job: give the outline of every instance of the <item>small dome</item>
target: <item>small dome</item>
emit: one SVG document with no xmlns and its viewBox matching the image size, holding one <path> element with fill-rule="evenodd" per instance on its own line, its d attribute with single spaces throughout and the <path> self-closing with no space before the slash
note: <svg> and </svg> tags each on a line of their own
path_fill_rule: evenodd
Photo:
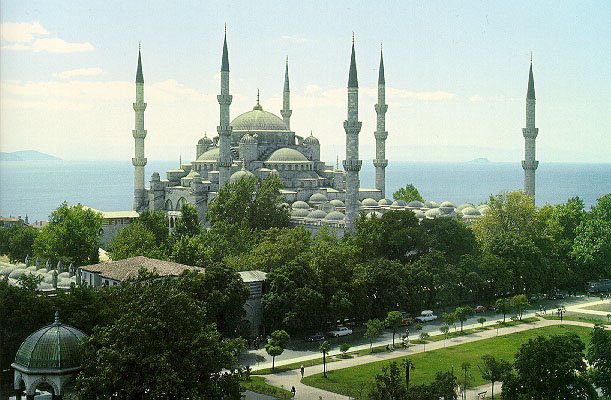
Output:
<svg viewBox="0 0 611 400">
<path fill-rule="evenodd" d="M 439 207 L 444 208 L 455 208 L 455 205 L 452 203 L 448 201 L 443 201 Z"/>
<path fill-rule="evenodd" d="M 390 205 L 393 207 L 406 207 L 407 205 L 407 203 L 403 200 L 396 200 Z"/>
<path fill-rule="evenodd" d="M 420 210 L 413 210 L 414 215 L 419 219 L 424 219 L 425 217 L 425 213 Z"/>
<path fill-rule="evenodd" d="M 308 145 L 317 145 L 319 144 L 319 140 L 315 137 L 311 133 L 309 137 L 305 138 L 305 139 L 303 142 L 303 144 Z"/>
<path fill-rule="evenodd" d="M 325 216 L 323 220 L 329 222 L 339 222 L 344 220 L 345 216 L 343 213 L 337 211 L 333 211 L 331 212 Z"/>
<path fill-rule="evenodd" d="M 335 199 L 330 201 L 330 204 L 335 207 L 345 207 L 345 203 L 338 199 Z"/>
<path fill-rule="evenodd" d="M 298 209 L 302 209 L 309 210 L 310 208 L 310 207 L 306 202 L 302 201 L 297 201 L 293 203 L 291 208 L 294 210 Z"/>
<path fill-rule="evenodd" d="M 309 201 L 315 203 L 319 203 L 328 201 L 327 197 L 324 194 L 320 193 L 314 193 L 309 199 Z"/>
<path fill-rule="evenodd" d="M 246 170 L 243 167 L 242 169 L 232 174 L 229 179 L 230 183 L 233 183 L 243 178 L 246 178 L 254 176 L 251 172 Z"/>
<path fill-rule="evenodd" d="M 200 139 L 199 138 L 198 144 L 201 145 L 210 145 L 214 142 L 212 140 L 205 135 L 205 136 Z"/>
<path fill-rule="evenodd" d="M 474 209 L 474 205 L 470 203 L 464 203 L 460 205 L 457 208 L 458 211 L 462 211 L 464 209 L 468 207 L 473 207 Z"/>
<path fill-rule="evenodd" d="M 70 370 L 80 368 L 82 360 L 82 351 L 80 347 L 85 334 L 80 330 L 70 326 L 61 324 L 59 321 L 58 313 L 56 313 L 55 322 L 51 325 L 46 326 L 33 333 L 24 340 L 17 352 L 14 363 L 30 370 Z"/>
<path fill-rule="evenodd" d="M 291 217 L 299 218 L 303 218 L 307 217 L 310 213 L 308 210 L 304 209 L 294 209 L 291 213 Z"/>
<path fill-rule="evenodd" d="M 479 211 L 473 207 L 467 207 L 462 210 L 462 214 L 465 216 L 479 216 L 481 215 L 480 211 Z"/>
<path fill-rule="evenodd" d="M 424 207 L 431 209 L 440 207 L 439 206 L 438 203 L 437 203 L 433 201 L 427 201 L 424 203 Z"/>
<path fill-rule="evenodd" d="M 17 268 L 19 269 L 15 269 L 9 274 L 9 278 L 16 279 L 17 279 L 23 275 L 30 274 L 28 273 L 30 272 L 23 268 Z"/>
<path fill-rule="evenodd" d="M 219 156 L 219 148 L 215 147 L 203 153 L 198 157 L 197 161 L 215 162 L 218 160 Z"/>
<path fill-rule="evenodd" d="M 475 208 L 482 214 L 480 215 L 485 215 L 488 211 L 489 210 L 489 206 L 487 204 L 483 204 Z"/>
<path fill-rule="evenodd" d="M 272 153 L 266 162 L 308 162 L 309 160 L 300 152 L 296 150 L 289 148 L 280 148 Z"/>
<path fill-rule="evenodd" d="M 379 206 L 378 201 L 375 200 L 371 198 L 366 198 L 361 203 L 363 207 L 377 207 Z"/>
<path fill-rule="evenodd" d="M 415 200 L 408 203 L 407 206 L 411 208 L 423 208 L 425 204 L 419 201 Z"/>
<path fill-rule="evenodd" d="M 313 210 L 308 214 L 306 218 L 309 219 L 320 220 L 326 217 L 327 215 L 327 213 L 322 210 Z"/>
<path fill-rule="evenodd" d="M 382 199 L 378 201 L 378 205 L 383 206 L 389 206 L 393 204 L 392 200 L 386 199 Z"/>
<path fill-rule="evenodd" d="M 184 178 L 182 179 L 192 179 L 196 177 L 201 177 L 201 176 L 197 171 L 193 170 L 191 170 L 188 175 Z"/>
<path fill-rule="evenodd" d="M 439 217 L 441 214 L 441 212 L 438 207 L 437 208 L 433 208 L 428 210 L 424 213 L 427 218 L 433 219 Z"/>
<path fill-rule="evenodd" d="M 240 144 L 257 144 L 257 140 L 252 136 L 249 134 L 244 134 L 240 140 Z"/>
</svg>

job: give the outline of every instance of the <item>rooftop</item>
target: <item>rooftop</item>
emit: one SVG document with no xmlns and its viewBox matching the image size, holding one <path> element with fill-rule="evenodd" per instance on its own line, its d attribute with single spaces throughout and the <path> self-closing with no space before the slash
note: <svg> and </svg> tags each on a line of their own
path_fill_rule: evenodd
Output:
<svg viewBox="0 0 611 400">
<path fill-rule="evenodd" d="M 102 277 L 121 282 L 129 278 L 137 276 L 140 268 L 144 268 L 150 272 L 154 271 L 160 276 L 177 276 L 188 270 L 202 272 L 206 271 L 202 268 L 166 261 L 149 258 L 140 256 L 120 260 L 80 267 L 85 271 L 99 273 Z"/>
</svg>

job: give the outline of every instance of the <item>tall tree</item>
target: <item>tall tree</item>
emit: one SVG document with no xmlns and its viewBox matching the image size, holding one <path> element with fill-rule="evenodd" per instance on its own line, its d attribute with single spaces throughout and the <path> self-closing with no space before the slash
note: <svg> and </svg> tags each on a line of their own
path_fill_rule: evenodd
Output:
<svg viewBox="0 0 611 400">
<path fill-rule="evenodd" d="M 366 330 L 364 334 L 365 338 L 369 339 L 370 343 L 370 350 L 373 351 L 372 349 L 373 341 L 382 335 L 384 328 L 384 323 L 378 319 L 368 320 L 365 324 Z"/>
<path fill-rule="evenodd" d="M 323 354 L 323 375 L 326 379 L 327 377 L 326 360 L 326 356 L 329 352 L 331 348 L 329 342 L 325 340 L 326 341 L 323 341 L 319 347 L 319 351 Z"/>
<path fill-rule="evenodd" d="M 290 337 L 286 331 L 282 330 L 277 330 L 271 333 L 271 341 L 265 345 L 265 349 L 268 354 L 272 357 L 272 372 L 275 368 L 275 357 L 281 355 L 290 342 Z"/>
<path fill-rule="evenodd" d="M 520 320 L 521 320 L 524 312 L 526 310 L 531 306 L 526 295 L 522 294 L 521 295 L 517 295 L 512 297 L 510 301 L 511 307 L 513 307 L 517 314 Z"/>
<path fill-rule="evenodd" d="M 143 224 L 134 221 L 133 223 L 122 229 L 117 233 L 109 245 L 109 252 L 112 259 L 117 260 L 138 256 L 142 256 L 159 259 L 168 259 L 165 250 L 165 246 L 159 246 L 155 234 Z"/>
<path fill-rule="evenodd" d="M 2 228 L 2 231 L 6 231 L 6 238 L 0 238 L 0 242 L 6 240 L 6 254 L 8 254 L 10 260 L 14 262 L 23 262 L 26 256 L 33 254 L 32 247 L 38 234 L 38 230 L 28 226 L 20 226 L 16 225 L 9 228 Z"/>
<path fill-rule="evenodd" d="M 507 373 L 511 371 L 512 366 L 508 361 L 500 359 L 498 361 L 493 355 L 485 355 L 481 357 L 482 361 L 482 365 L 478 366 L 480 372 L 483 379 L 490 382 L 492 386 L 491 389 L 491 395 L 494 399 L 494 385 L 495 383 L 503 380 Z"/>
<path fill-rule="evenodd" d="M 460 327 L 462 333 L 463 331 L 463 324 L 468 318 L 470 316 L 474 313 L 471 307 L 456 307 L 453 313 L 456 317 L 457 320 L 460 321 Z"/>
<path fill-rule="evenodd" d="M 43 258 L 61 261 L 65 266 L 73 262 L 75 266 L 97 263 L 99 259 L 98 252 L 102 222 L 101 214 L 81 205 L 69 206 L 64 202 L 61 206 L 51 213 L 49 223 L 41 229 L 33 244 L 33 250 L 35 254 Z"/>
<path fill-rule="evenodd" d="M 395 336 L 398 329 L 401 325 L 403 320 L 403 315 L 398 311 L 389 311 L 386 318 L 385 323 L 388 328 L 392 329 L 393 335 L 393 349 L 395 346 Z"/>
<path fill-rule="evenodd" d="M 511 305 L 510 301 L 504 298 L 500 298 L 502 299 L 497 299 L 496 304 L 495 302 L 496 312 L 497 313 L 503 314 L 503 322 L 504 324 L 506 320 L 506 316 L 511 310 Z"/>
<path fill-rule="evenodd" d="M 593 368 L 593 381 L 603 392 L 604 396 L 611 396 L 611 331 L 605 329 L 605 327 L 601 325 L 596 325 L 591 333 L 591 341 L 587 353 L 587 360 Z"/>
<path fill-rule="evenodd" d="M 580 272 L 589 279 L 601 277 L 608 277 L 611 273 L 611 192 L 599 198 L 596 205 L 591 210 L 580 224 L 576 230 L 576 235 L 572 248 L 571 255 L 581 267 Z"/>
<path fill-rule="evenodd" d="M 174 236 L 178 238 L 187 237 L 191 237 L 196 236 L 202 232 L 202 226 L 198 214 L 197 209 L 193 205 L 189 204 L 184 204 L 181 209 L 181 217 L 176 223 L 175 228 L 173 232 Z"/>
<path fill-rule="evenodd" d="M 405 188 L 400 188 L 393 193 L 393 198 L 397 200 L 402 200 L 408 203 L 412 201 L 417 201 L 424 202 L 425 200 L 421 195 L 418 190 L 412 183 L 408 183 Z"/>
<path fill-rule="evenodd" d="M 401 370 L 395 361 L 393 361 L 387 366 L 382 367 L 382 373 L 374 375 L 375 385 L 369 393 L 369 398 L 375 400 L 403 400 L 407 393 L 407 388 L 402 384 Z"/>
</svg>

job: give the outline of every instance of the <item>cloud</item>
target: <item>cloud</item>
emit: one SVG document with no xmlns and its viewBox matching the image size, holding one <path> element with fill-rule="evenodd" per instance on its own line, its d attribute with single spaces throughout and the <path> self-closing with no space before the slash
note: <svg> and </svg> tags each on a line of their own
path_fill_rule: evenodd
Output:
<svg viewBox="0 0 611 400">
<path fill-rule="evenodd" d="M 29 50 L 30 48 L 30 46 L 19 43 L 14 43 L 0 47 L 1 50 L 17 50 L 15 51 Z"/>
<path fill-rule="evenodd" d="M 300 37 L 284 35 L 280 37 L 282 40 L 287 41 L 294 44 L 300 44 L 309 42 L 313 41 L 309 39 L 304 37 Z"/>
<path fill-rule="evenodd" d="M 433 102 L 436 101 L 445 101 L 452 100 L 457 94 L 444 91 L 412 91 L 404 90 L 393 88 L 386 88 L 386 94 L 389 99 L 398 99 L 405 98 L 423 101 Z M 376 90 L 375 96 L 377 96 L 377 92 Z"/>
<path fill-rule="evenodd" d="M 2 41 L 25 43 L 29 43 L 33 41 L 35 36 L 42 36 L 50 34 L 39 22 L 6 22 L 0 24 L 0 37 Z"/>
<path fill-rule="evenodd" d="M 479 102 L 484 101 L 484 97 L 480 95 L 476 94 L 477 95 L 472 95 L 468 97 L 468 100 L 472 102 Z"/>
<path fill-rule="evenodd" d="M 90 42 L 78 43 L 70 43 L 58 38 L 43 38 L 41 39 L 37 39 L 33 44 L 31 49 L 35 52 L 41 52 L 45 51 L 51 53 L 64 53 L 87 52 L 95 50 L 93 46 Z"/>
<path fill-rule="evenodd" d="M 106 71 L 98 67 L 91 68 L 84 68 L 64 71 L 55 75 L 61 79 L 70 79 L 74 77 L 87 77 L 102 76 L 107 74 Z"/>
</svg>

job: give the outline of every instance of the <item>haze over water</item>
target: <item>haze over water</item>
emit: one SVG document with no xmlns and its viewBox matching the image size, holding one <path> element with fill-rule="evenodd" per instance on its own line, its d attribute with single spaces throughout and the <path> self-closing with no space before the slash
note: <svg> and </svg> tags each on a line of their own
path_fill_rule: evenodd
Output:
<svg viewBox="0 0 611 400">
<path fill-rule="evenodd" d="M 48 219 L 49 214 L 65 200 L 70 204 L 80 203 L 101 210 L 110 211 L 131 209 L 133 200 L 133 167 L 130 161 L 68 161 L 0 162 L 0 216 L 28 216 L 30 221 Z M 484 202 L 492 195 L 505 191 L 522 190 L 523 172 L 519 163 L 452 163 L 430 162 L 390 162 L 387 171 L 387 197 L 391 198 L 394 191 L 408 183 L 413 183 L 425 199 L 440 202 L 448 200 L 457 205 L 466 202 L 477 204 Z M 587 164 L 541 163 L 536 175 L 537 205 L 564 203 L 571 197 L 578 196 L 583 199 L 587 209 L 596 203 L 597 198 L 611 191 L 611 164 Z M 156 170 L 164 180 L 166 170 L 177 167 L 178 161 L 149 161 L 146 170 L 147 181 Z M 370 160 L 364 160 L 360 178 L 362 187 L 374 187 L 374 171 Z"/>
</svg>

